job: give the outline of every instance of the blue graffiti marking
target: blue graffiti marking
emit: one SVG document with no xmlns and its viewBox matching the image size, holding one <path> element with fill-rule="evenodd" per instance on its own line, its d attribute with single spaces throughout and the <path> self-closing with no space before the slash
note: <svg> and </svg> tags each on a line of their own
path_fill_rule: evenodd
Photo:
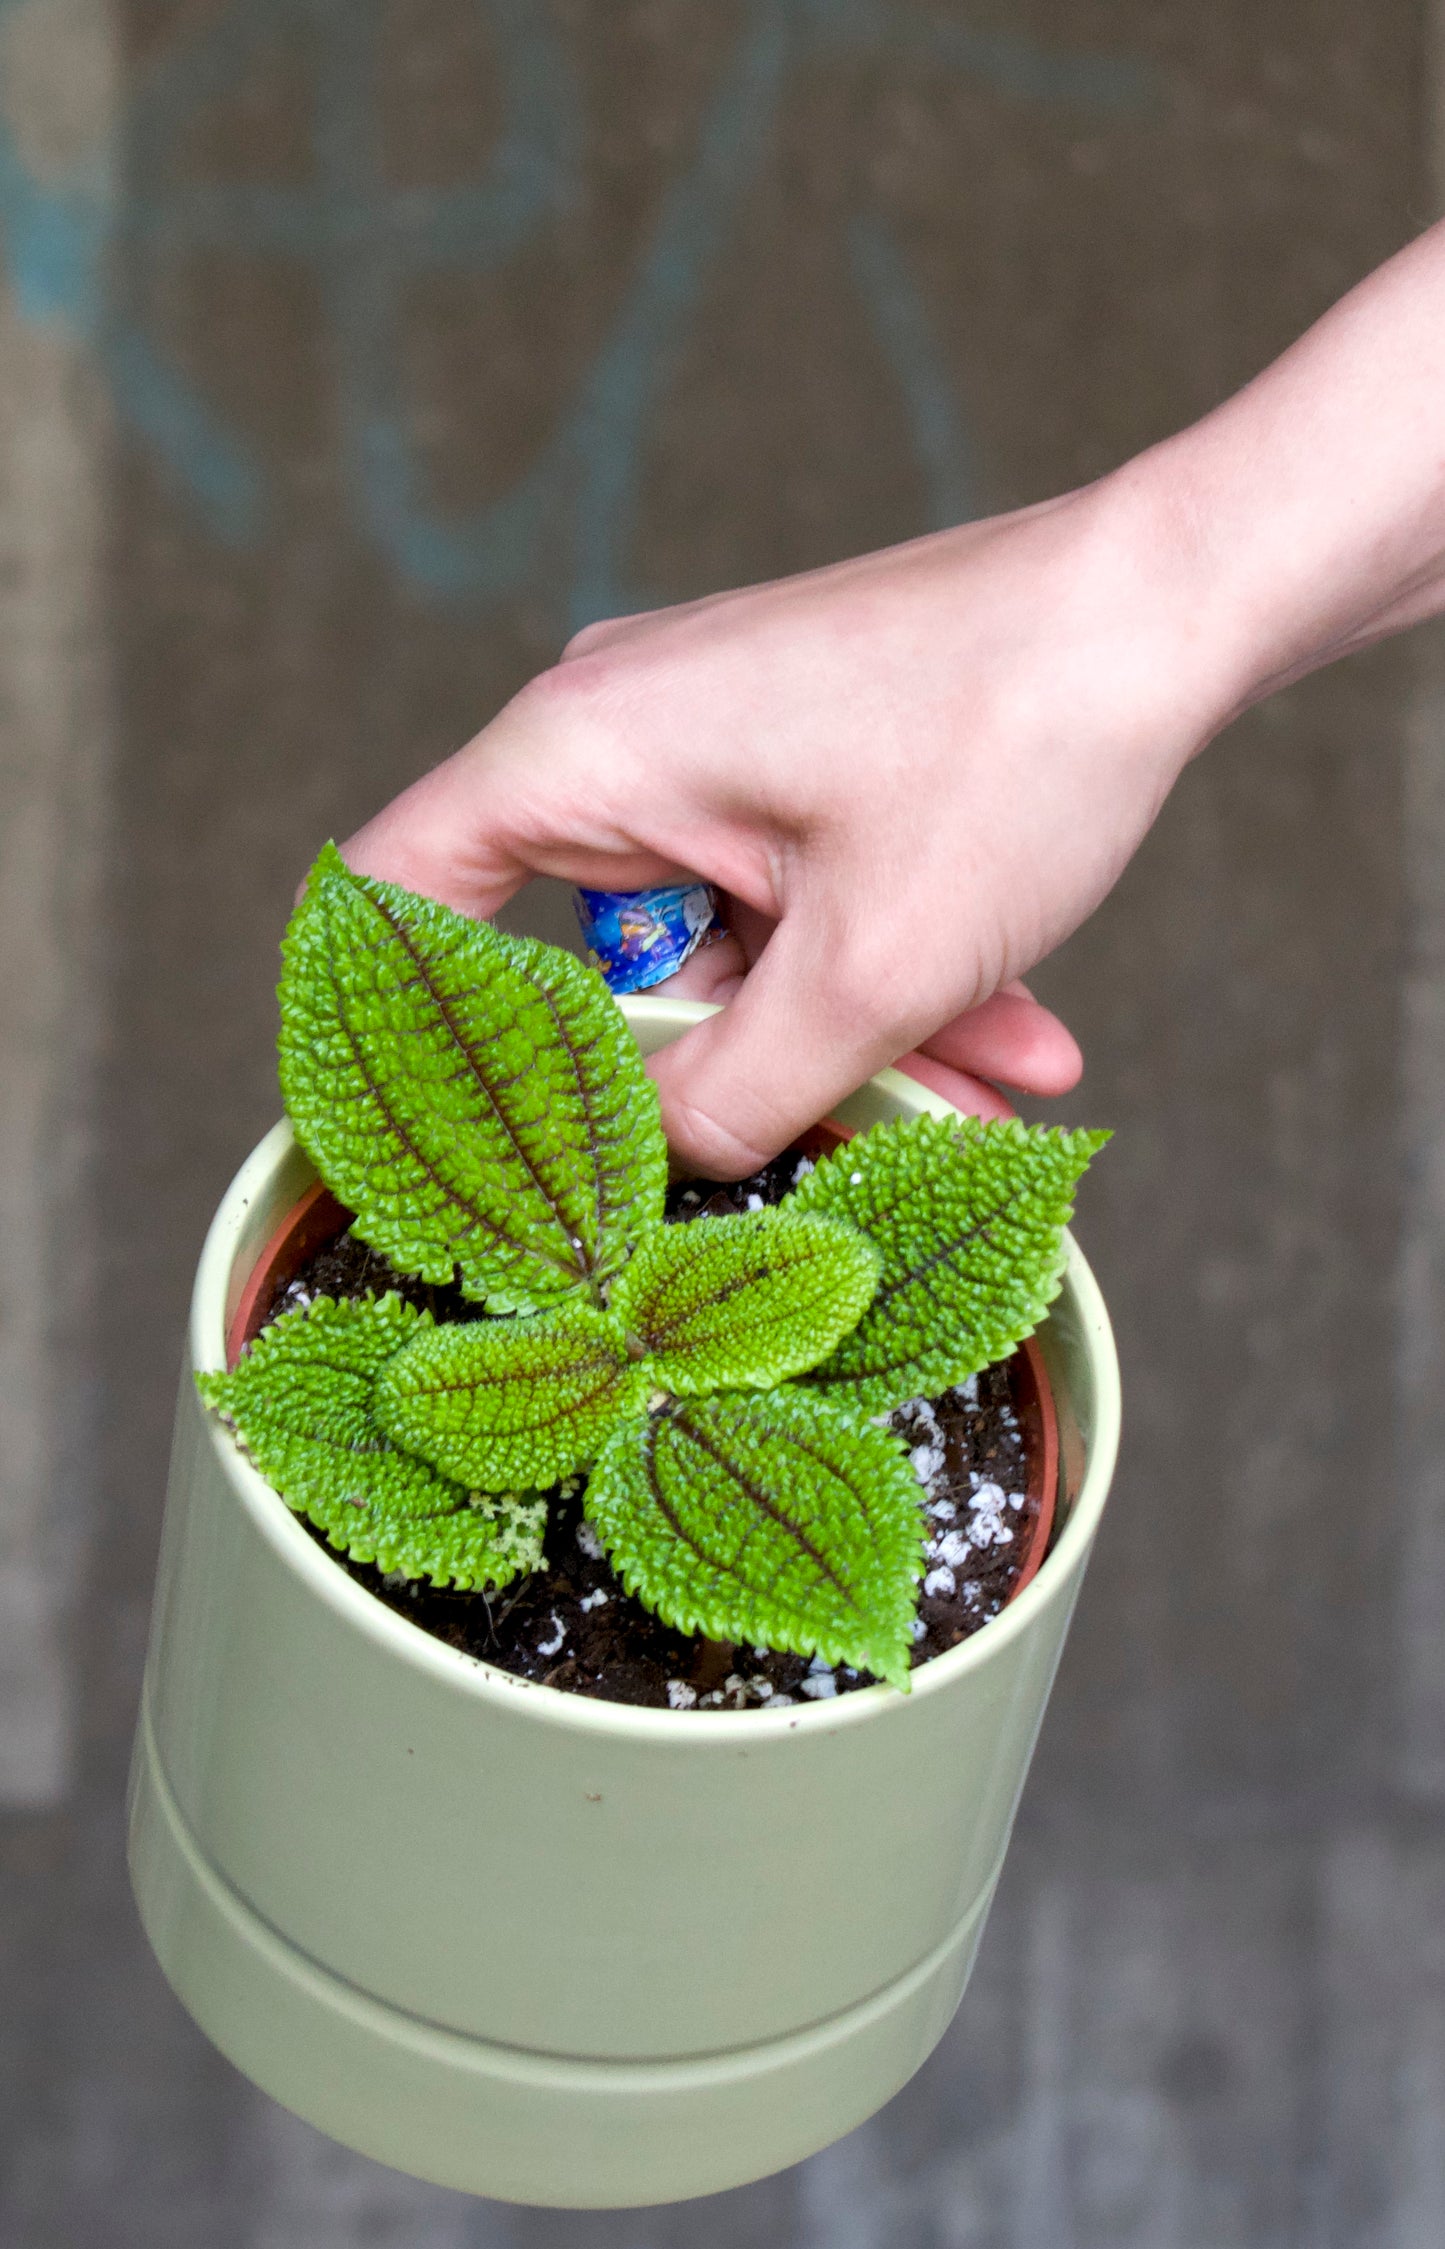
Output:
<svg viewBox="0 0 1445 2249">
<path fill-rule="evenodd" d="M 100 297 L 100 271 L 107 227 L 103 168 L 98 161 L 58 183 L 37 181 L 23 163 L 12 132 L 0 114 L 0 249 L 18 310 L 27 319 L 42 321 L 58 317 L 85 333 L 91 328 Z M 17 11 L 23 0 L 0 0 L 0 21 Z"/>
<path fill-rule="evenodd" d="M 503 122 L 480 178 L 452 190 L 398 190 L 384 180 L 378 117 L 382 0 L 236 0 L 203 26 L 178 32 L 131 94 L 125 125 L 127 191 L 114 218 L 129 300 L 152 303 L 177 258 L 216 247 L 306 262 L 320 280 L 336 360 L 345 487 L 375 542 L 417 590 L 452 599 L 494 601 L 542 580 L 545 558 L 566 557 L 568 626 L 649 603 L 627 572 L 650 430 L 708 278 L 764 159 L 788 88 L 803 64 L 834 49 L 916 60 L 975 79 L 1002 100 L 1077 106 L 1103 114 L 1147 112 L 1156 88 L 1148 67 L 1127 57 L 1064 52 L 890 0 L 748 0 L 733 48 L 712 90 L 692 154 L 666 193 L 599 347 L 539 456 L 495 502 L 466 516 L 446 516 L 428 502 L 407 419 L 399 360 L 406 290 L 420 272 L 492 270 L 523 249 L 580 192 L 581 100 L 568 55 L 537 0 L 473 0 L 492 40 Z M 253 447 L 217 415 L 135 320 L 105 312 L 106 205 L 96 183 L 79 179 L 46 189 L 29 177 L 0 125 L 0 236 L 22 311 L 65 317 L 93 339 L 121 409 L 225 541 L 248 542 L 263 526 L 269 476 Z M 976 452 L 907 259 L 881 215 L 864 209 L 847 222 L 850 271 L 891 366 L 924 479 L 931 524 L 960 521 L 979 504 Z M 176 176 L 175 154 L 198 111 L 236 86 L 266 47 L 301 36 L 313 58 L 312 174 L 304 186 L 188 182 Z"/>
<path fill-rule="evenodd" d="M 448 593 L 497 594 L 527 578 L 533 560 L 525 507 L 503 501 L 470 573 L 449 566 L 444 530 L 413 503 L 395 360 L 403 288 L 421 271 L 458 268 L 480 273 L 503 262 L 571 191 L 577 152 L 576 94 L 565 57 L 532 0 L 486 0 L 482 7 L 497 57 L 505 119 L 483 179 L 451 191 L 395 190 L 385 186 L 377 142 L 380 0 L 240 0 L 205 30 L 168 48 L 131 100 L 127 137 L 131 186 L 120 224 L 134 292 L 150 294 L 174 257 L 200 248 L 221 247 L 306 260 L 321 278 L 336 351 L 345 478 L 372 529 L 402 570 L 423 587 Z M 172 178 L 173 151 L 198 108 L 235 84 L 268 43 L 306 31 L 316 58 L 311 182 L 293 189 L 251 184 L 180 185 Z M 257 527 L 265 471 L 241 438 L 220 429 L 198 400 L 181 412 L 182 380 L 132 332 L 114 365 L 113 379 L 131 417 L 191 489 L 221 537 L 245 537 Z"/>
<path fill-rule="evenodd" d="M 851 266 L 861 293 L 874 311 L 875 324 L 903 398 L 926 485 L 929 529 L 941 529 L 973 518 L 979 505 L 976 464 L 949 375 L 939 356 L 923 302 L 889 229 L 881 218 L 871 213 L 858 216 L 848 229 Z"/>
<path fill-rule="evenodd" d="M 111 321 L 102 340 L 103 361 L 119 411 L 187 489 L 215 533 L 228 544 L 242 545 L 261 531 L 265 509 L 265 477 L 249 450 L 234 438 L 191 387 L 153 349 L 146 335 L 128 323 Z"/>
</svg>

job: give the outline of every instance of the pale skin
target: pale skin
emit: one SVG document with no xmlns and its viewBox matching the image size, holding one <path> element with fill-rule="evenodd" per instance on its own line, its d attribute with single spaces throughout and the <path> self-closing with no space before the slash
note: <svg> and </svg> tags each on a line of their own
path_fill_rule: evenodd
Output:
<svg viewBox="0 0 1445 2249">
<path fill-rule="evenodd" d="M 1017 981 L 1079 925 L 1111 889 L 1186 763 L 1237 713 L 1293 679 L 1445 608 L 1445 224 L 1377 270 L 1244 390 L 1197 424 L 1090 486 L 1027 509 L 795 577 L 589 628 L 468 745 L 392 802 L 343 847 L 352 865 L 490 917 L 535 873 L 618 891 L 700 874 L 728 893 L 732 937 L 696 955 L 669 989 L 729 1003 L 654 1063 L 670 1140 L 681 1162 L 715 1177 L 744 1176 L 878 1068 L 895 1060 L 968 1110 L 1006 1113 L 1000 1085 L 1046 1097 L 1069 1091 L 1082 1069 L 1074 1039 Z"/>
</svg>

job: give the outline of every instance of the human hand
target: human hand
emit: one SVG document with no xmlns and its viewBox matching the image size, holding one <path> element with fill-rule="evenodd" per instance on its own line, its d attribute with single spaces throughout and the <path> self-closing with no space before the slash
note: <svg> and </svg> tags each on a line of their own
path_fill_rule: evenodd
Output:
<svg viewBox="0 0 1445 2249">
<path fill-rule="evenodd" d="M 674 988 L 731 1002 L 655 1061 L 669 1137 L 679 1154 L 713 1176 L 745 1174 L 874 1071 L 897 1058 L 967 1107 L 1003 1109 L 988 1080 L 1055 1095 L 1077 1080 L 1075 1042 L 1015 981 L 1093 909 L 1134 849 L 1182 763 L 1214 727 L 1236 690 L 1198 658 L 1190 608 L 1168 589 L 1157 561 L 1165 530 L 1134 491 L 1105 483 L 1062 500 L 796 578 L 590 629 L 470 744 L 387 807 L 344 847 L 353 864 L 489 917 L 535 872 L 614 891 L 702 875 L 729 895 L 733 940 L 696 956 Z"/>
<path fill-rule="evenodd" d="M 1023 982 L 1014 980 L 992 997 L 943 1026 L 917 1048 L 895 1058 L 895 1066 L 944 1097 L 958 1110 L 985 1118 L 1002 1118 L 1016 1113 L 1003 1088 L 1045 1096 L 1067 1093 L 1079 1080 L 1083 1064 L 1077 1042 L 1064 1024 L 1035 1000 Z M 736 998 L 775 925 L 733 900 L 725 903 L 727 923 L 667 981 L 667 995 L 725 1005 Z"/>
</svg>

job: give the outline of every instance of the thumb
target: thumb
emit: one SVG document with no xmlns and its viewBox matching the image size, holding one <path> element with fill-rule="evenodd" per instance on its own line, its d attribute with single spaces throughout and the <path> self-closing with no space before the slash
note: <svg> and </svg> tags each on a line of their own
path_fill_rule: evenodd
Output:
<svg viewBox="0 0 1445 2249">
<path fill-rule="evenodd" d="M 704 1176 L 727 1179 L 750 1175 L 913 1041 L 923 1021 L 909 1023 L 896 1005 L 896 990 L 881 966 L 870 976 L 854 939 L 797 909 L 785 915 L 731 1003 L 655 1057 L 650 1065 L 661 1099 L 664 1126 L 673 1154 Z M 892 989 L 895 1004 L 879 1003 Z"/>
</svg>

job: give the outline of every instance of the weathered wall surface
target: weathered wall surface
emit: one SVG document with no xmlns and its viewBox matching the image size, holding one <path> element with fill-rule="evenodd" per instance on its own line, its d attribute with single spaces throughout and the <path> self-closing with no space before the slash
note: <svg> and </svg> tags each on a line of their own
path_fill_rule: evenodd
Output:
<svg viewBox="0 0 1445 2249">
<path fill-rule="evenodd" d="M 1190 773 L 1113 901 L 1038 980 L 1084 1037 L 1091 1073 L 1068 1113 L 1117 1126 L 1080 1229 L 1117 1310 L 1130 1419 L 1123 1469 L 973 1993 L 938 2056 L 883 2117 L 795 2174 L 687 2211 L 558 2220 L 435 2194 L 333 2149 L 249 2090 L 191 2030 L 148 1961 L 123 1888 L 119 1807 L 154 1553 L 178 1337 L 194 1251 L 217 1190 L 274 1111 L 271 1002 L 276 931 L 308 855 L 469 733 L 589 617 L 798 567 L 1053 491 L 1096 472 L 1220 398 L 1430 214 L 1434 55 L 1422 0 L 1214 0 L 608 0 L 0 0 L 0 933 L 0 1206 L 6 1233 L 0 1388 L 7 1461 L 0 1513 L 1 2238 L 34 2249 L 346 2249 L 541 2249 L 1426 2249 L 1445 2228 L 1445 1814 L 1442 1524 L 1439 969 L 1445 961 L 1445 716 L 1424 638 L 1320 677 L 1253 716 Z"/>
</svg>

